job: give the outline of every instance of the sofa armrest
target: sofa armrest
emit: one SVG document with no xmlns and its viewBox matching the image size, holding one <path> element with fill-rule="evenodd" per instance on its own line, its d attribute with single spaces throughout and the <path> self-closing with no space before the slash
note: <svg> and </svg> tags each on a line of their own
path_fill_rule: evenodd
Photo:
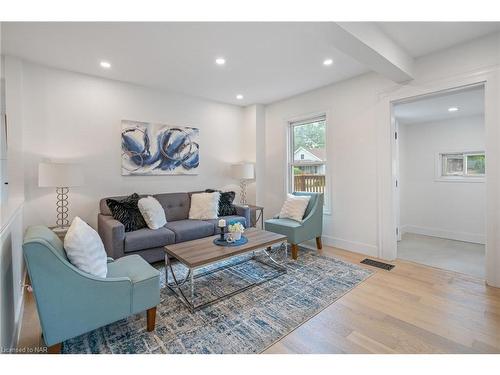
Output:
<svg viewBox="0 0 500 375">
<path fill-rule="evenodd" d="M 246 226 L 247 228 L 251 226 L 251 212 L 250 207 L 246 206 L 236 205 L 235 203 L 236 211 L 237 215 L 240 216 L 245 217 L 246 222 Z"/>
<path fill-rule="evenodd" d="M 124 256 L 124 249 L 125 229 L 124 225 L 110 216 L 106 215 L 98 214 L 98 232 L 102 240 L 108 256 L 117 259 Z"/>
</svg>

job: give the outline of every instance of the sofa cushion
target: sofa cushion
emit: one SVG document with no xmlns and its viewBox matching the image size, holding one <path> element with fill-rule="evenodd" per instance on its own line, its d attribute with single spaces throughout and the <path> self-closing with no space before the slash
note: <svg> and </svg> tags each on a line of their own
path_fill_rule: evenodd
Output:
<svg viewBox="0 0 500 375">
<path fill-rule="evenodd" d="M 117 220 L 123 224 L 125 228 L 125 232 L 134 231 L 143 228 L 147 227 L 146 223 L 138 207 L 138 202 L 140 198 L 138 194 L 135 193 L 121 200 L 110 199 L 112 198 L 107 199 L 106 202 L 110 209 L 112 214 L 113 218 Z"/>
<path fill-rule="evenodd" d="M 167 222 L 187 219 L 189 214 L 190 202 L 189 193 L 165 193 L 163 194 L 159 194 L 153 195 L 160 203 L 162 206 L 164 208 Z"/>
<path fill-rule="evenodd" d="M 175 242 L 178 243 L 201 238 L 209 236 L 214 235 L 214 225 L 210 222 L 199 220 L 188 220 L 182 220 L 167 222 L 165 227 L 169 229 L 175 233 Z"/>
<path fill-rule="evenodd" d="M 218 208 L 220 196 L 220 192 L 214 192 L 212 193 L 202 193 L 192 194 L 191 198 L 189 214 L 189 219 L 196 219 L 201 220 L 216 219 L 218 216 Z"/>
<path fill-rule="evenodd" d="M 139 199 L 138 204 L 139 209 L 146 223 L 149 228 L 155 230 L 163 227 L 166 223 L 165 211 L 161 205 L 158 200 L 151 196 L 150 196 Z"/>
<path fill-rule="evenodd" d="M 147 228 L 125 233 L 124 248 L 124 253 L 131 252 L 151 248 L 164 246 L 175 242 L 175 234 L 170 230 L 164 227 L 154 230 Z"/>
<path fill-rule="evenodd" d="M 211 223 L 214 227 L 214 229 L 215 233 L 219 233 L 218 224 L 219 219 L 223 219 L 226 220 L 226 226 L 230 224 L 229 223 L 233 221 L 241 223 L 246 229 L 248 226 L 245 217 L 236 215 L 230 215 L 228 216 L 221 216 L 221 217 L 217 219 L 205 220 L 207 222 Z"/>
<path fill-rule="evenodd" d="M 212 189 L 207 189 L 204 191 L 209 193 L 214 192 L 220 192 L 219 204 L 218 209 L 218 216 L 228 216 L 237 214 L 236 207 L 233 203 L 235 196 L 235 191 L 230 191 L 224 192 Z"/>
<path fill-rule="evenodd" d="M 100 214 L 112 216 L 111 210 L 110 209 L 107 204 L 107 199 L 122 200 L 128 197 L 125 195 L 123 196 L 114 196 L 106 197 L 100 200 L 99 205 Z M 140 199 L 141 198 L 146 196 L 148 195 L 139 194 Z"/>
</svg>

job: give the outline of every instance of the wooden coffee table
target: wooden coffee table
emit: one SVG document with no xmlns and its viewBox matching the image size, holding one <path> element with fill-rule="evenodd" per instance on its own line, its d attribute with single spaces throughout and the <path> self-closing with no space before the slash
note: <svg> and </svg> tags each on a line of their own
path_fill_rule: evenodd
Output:
<svg viewBox="0 0 500 375">
<path fill-rule="evenodd" d="M 286 236 L 258 229 L 252 228 L 246 230 L 244 234 L 248 239 L 248 243 L 238 246 L 227 247 L 215 245 L 212 241 L 219 236 L 214 236 L 165 246 L 166 282 L 167 287 L 174 292 L 179 299 L 189 308 L 191 312 L 224 299 L 273 279 L 285 273 L 287 268 L 274 259 L 270 251 L 272 245 L 281 244 L 279 251 L 283 251 L 286 260 L 287 255 Z M 247 262 L 252 260 L 257 261 L 268 267 L 272 268 L 273 272 L 260 280 L 252 282 L 236 290 L 208 301 L 195 305 L 195 279 Z M 241 261 L 201 272 L 195 275 L 195 271 L 207 266 L 224 261 L 237 256 L 252 253 L 252 257 Z M 188 269 L 187 275 L 180 280 L 173 270 L 171 257 L 175 259 Z M 181 287 L 188 282 L 189 291 L 183 291 Z M 263 262 L 261 258 L 267 261 Z M 172 282 L 169 281 L 172 276 Z"/>
</svg>

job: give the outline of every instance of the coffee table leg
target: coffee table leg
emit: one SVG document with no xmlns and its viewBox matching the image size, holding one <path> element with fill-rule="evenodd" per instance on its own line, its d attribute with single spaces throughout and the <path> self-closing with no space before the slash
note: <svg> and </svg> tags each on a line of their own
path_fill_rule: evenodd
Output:
<svg viewBox="0 0 500 375">
<path fill-rule="evenodd" d="M 194 306 L 194 273 L 191 269 L 190 282 L 190 286 L 191 298 L 191 302 Z"/>
<path fill-rule="evenodd" d="M 169 260 L 168 255 L 165 255 L 165 275 L 166 283 L 167 287 L 169 283 L 168 275 L 169 269 Z"/>
</svg>

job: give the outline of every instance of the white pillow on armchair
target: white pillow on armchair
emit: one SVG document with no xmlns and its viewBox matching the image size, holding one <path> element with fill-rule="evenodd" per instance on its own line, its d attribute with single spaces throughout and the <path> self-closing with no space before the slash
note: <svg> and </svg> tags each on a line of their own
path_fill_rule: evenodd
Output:
<svg viewBox="0 0 500 375">
<path fill-rule="evenodd" d="M 107 274 L 107 255 L 102 241 L 98 233 L 85 222 L 77 216 L 73 220 L 64 239 L 64 248 L 70 262 L 75 266 L 81 270 L 92 275 L 105 278 Z"/>
<path fill-rule="evenodd" d="M 283 205 L 279 214 L 279 218 L 288 218 L 296 221 L 301 222 L 303 218 L 309 202 L 311 196 L 298 196 L 291 194 L 287 194 L 287 198 Z"/>
</svg>

